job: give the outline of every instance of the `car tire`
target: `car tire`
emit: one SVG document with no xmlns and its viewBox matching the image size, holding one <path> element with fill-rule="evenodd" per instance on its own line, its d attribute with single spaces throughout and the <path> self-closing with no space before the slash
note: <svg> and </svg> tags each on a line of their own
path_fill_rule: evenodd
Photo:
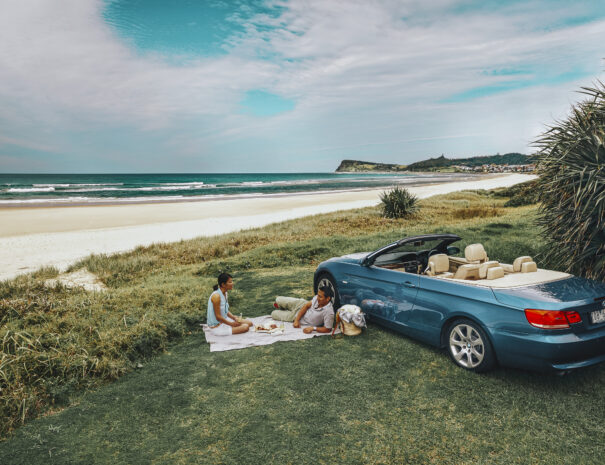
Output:
<svg viewBox="0 0 605 465">
<path fill-rule="evenodd" d="M 318 277 L 317 284 L 317 291 L 321 287 L 326 286 L 332 289 L 334 294 L 334 298 L 332 299 L 333 303 L 333 307 L 335 311 L 340 307 L 340 300 L 336 283 L 335 279 L 331 275 L 327 273 L 323 273 Z"/>
<path fill-rule="evenodd" d="M 449 324 L 446 336 L 446 346 L 451 359 L 457 365 L 465 369 L 479 373 L 488 371 L 494 368 L 496 361 L 495 354 L 491 344 L 484 330 L 476 323 L 467 319 L 458 319 Z"/>
</svg>

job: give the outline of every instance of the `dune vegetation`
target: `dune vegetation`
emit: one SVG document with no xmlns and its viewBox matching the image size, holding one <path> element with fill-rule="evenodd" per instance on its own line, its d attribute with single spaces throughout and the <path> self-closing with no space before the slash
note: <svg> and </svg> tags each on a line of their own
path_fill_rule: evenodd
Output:
<svg viewBox="0 0 605 465">
<path fill-rule="evenodd" d="M 71 267 L 95 273 L 109 290 L 95 293 L 60 286 L 46 287 L 44 281 L 57 276 L 57 270 L 47 269 L 0 284 L 0 410 L 1 422 L 0 464 L 9 456 L 13 463 L 88 463 L 110 461 L 125 463 L 370 463 L 596 463 L 603 451 L 604 428 L 596 416 L 605 408 L 605 397 L 597 387 L 605 381 L 605 369 L 598 366 L 564 378 L 501 369 L 481 377 L 455 367 L 442 352 L 371 325 L 361 338 L 332 340 L 328 337 L 222 353 L 210 353 L 201 332 L 208 296 L 219 271 L 232 272 L 236 286 L 230 297 L 231 307 L 249 317 L 269 313 L 275 294 L 311 297 L 313 272 L 318 263 L 332 256 L 373 249 L 407 235 L 449 231 L 464 237 L 461 246 L 481 241 L 491 257 L 510 263 L 517 255 L 533 255 L 540 262 L 546 247 L 535 224 L 537 205 L 506 207 L 510 193 L 502 192 L 470 191 L 419 200 L 420 210 L 405 219 L 384 219 L 378 207 L 308 217 L 228 235 L 152 246 L 113 256 L 92 256 Z M 577 402 L 580 394 L 590 393 L 590 402 Z M 571 437 L 581 448 L 565 447 Z"/>
<path fill-rule="evenodd" d="M 599 83 L 595 88 L 583 88 L 582 93 L 588 96 L 586 100 L 574 105 L 569 117 L 552 125 L 536 142 L 541 174 L 535 186 L 541 202 L 539 221 L 545 236 L 554 246 L 548 249 L 547 259 L 567 271 L 597 280 L 605 280 L 605 84 Z"/>
</svg>

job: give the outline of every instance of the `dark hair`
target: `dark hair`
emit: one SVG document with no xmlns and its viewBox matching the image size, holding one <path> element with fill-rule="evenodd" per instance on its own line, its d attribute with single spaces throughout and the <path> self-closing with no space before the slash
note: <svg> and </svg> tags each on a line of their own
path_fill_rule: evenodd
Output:
<svg viewBox="0 0 605 465">
<path fill-rule="evenodd" d="M 232 276 L 230 274 L 226 273 L 221 273 L 218 277 L 218 284 L 214 284 L 213 288 L 216 292 L 220 286 L 220 285 L 225 283 L 230 279 L 232 279 Z"/>
<path fill-rule="evenodd" d="M 319 287 L 318 291 L 322 291 L 326 297 L 333 298 L 334 296 L 334 294 L 331 288 L 327 286 L 323 286 Z"/>
</svg>

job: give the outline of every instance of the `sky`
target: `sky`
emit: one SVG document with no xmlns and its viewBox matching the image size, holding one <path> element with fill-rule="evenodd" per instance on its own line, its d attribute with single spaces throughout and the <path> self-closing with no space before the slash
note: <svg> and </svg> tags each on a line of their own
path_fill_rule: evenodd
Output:
<svg viewBox="0 0 605 465">
<path fill-rule="evenodd" d="M 405 164 L 442 155 L 455 158 L 513 152 L 533 153 L 532 142 L 552 124 L 568 115 L 572 104 L 583 99 L 579 89 L 605 80 L 605 1 L 389 0 L 238 0 L 61 0 L 0 1 L 0 173 L 255 172 L 332 172 L 343 159 Z"/>
</svg>

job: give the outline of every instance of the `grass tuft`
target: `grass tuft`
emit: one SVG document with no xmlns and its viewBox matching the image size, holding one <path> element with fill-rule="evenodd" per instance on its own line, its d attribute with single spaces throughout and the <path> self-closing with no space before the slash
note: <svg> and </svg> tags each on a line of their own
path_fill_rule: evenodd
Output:
<svg viewBox="0 0 605 465">
<path fill-rule="evenodd" d="M 388 191 L 383 192 L 380 196 L 383 212 L 383 216 L 387 218 L 405 218 L 417 212 L 419 208 L 418 203 L 418 198 L 412 194 L 406 189 L 399 186 L 396 186 Z"/>
</svg>

